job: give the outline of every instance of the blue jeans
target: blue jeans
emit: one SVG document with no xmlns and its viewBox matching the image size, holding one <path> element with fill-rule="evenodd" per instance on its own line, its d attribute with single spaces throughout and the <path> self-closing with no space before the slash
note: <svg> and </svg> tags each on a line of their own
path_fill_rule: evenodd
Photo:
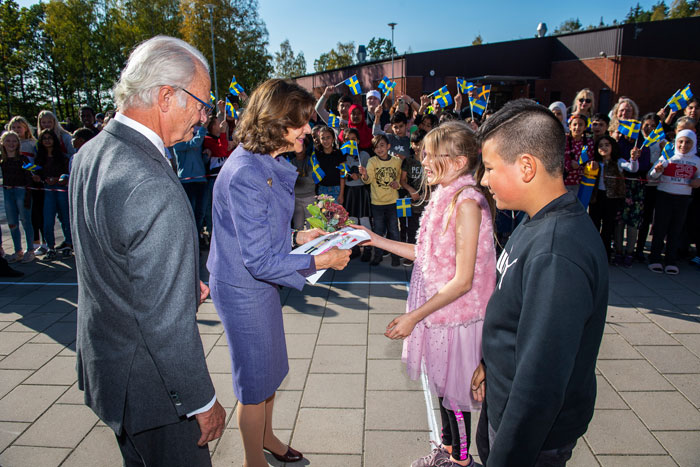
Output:
<svg viewBox="0 0 700 467">
<path fill-rule="evenodd" d="M 337 203 L 337 200 L 340 195 L 340 186 L 325 186 L 319 185 L 317 186 L 318 190 L 318 194 L 320 195 L 322 194 L 332 196 L 336 201 Z"/>
<path fill-rule="evenodd" d="M 27 247 L 27 250 L 33 249 L 33 237 L 34 233 L 31 220 L 31 208 L 25 208 L 25 196 L 29 196 L 26 189 L 22 187 L 17 187 L 13 188 L 3 188 L 4 204 L 7 220 L 9 226 L 14 247 L 16 252 L 22 250 L 21 235 L 19 227 L 20 220 L 24 229 Z"/>
<path fill-rule="evenodd" d="M 45 184 L 45 188 L 52 189 L 60 189 L 66 191 L 45 191 L 44 206 L 44 233 L 48 248 L 53 249 L 55 246 L 54 222 L 57 214 L 59 219 L 64 237 L 64 241 L 68 244 L 72 245 L 72 238 L 70 228 L 70 224 L 67 186 L 49 185 Z"/>
<path fill-rule="evenodd" d="M 371 204 L 371 210 L 374 223 L 374 227 L 373 232 L 381 236 L 386 236 L 392 240 L 399 241 L 398 218 L 397 216 L 396 203 L 385 205 L 379 205 Z M 383 250 L 375 247 L 375 255 L 383 256 Z"/>
<path fill-rule="evenodd" d="M 190 202 L 193 212 L 198 233 L 202 232 L 206 208 L 205 203 L 207 196 L 208 186 L 207 182 L 191 182 L 187 183 L 181 183 L 184 189 Z"/>
</svg>

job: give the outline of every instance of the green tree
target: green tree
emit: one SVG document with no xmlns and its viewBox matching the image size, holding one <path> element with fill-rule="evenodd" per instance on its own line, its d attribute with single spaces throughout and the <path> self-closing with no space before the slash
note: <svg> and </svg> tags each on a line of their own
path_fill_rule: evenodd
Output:
<svg viewBox="0 0 700 467">
<path fill-rule="evenodd" d="M 354 56 L 355 47 L 354 42 L 343 43 L 338 42 L 336 47 L 327 53 L 322 54 L 319 58 L 314 61 L 314 68 L 317 72 L 340 68 L 347 66 L 352 65 Z"/>
<path fill-rule="evenodd" d="M 299 76 L 306 74 L 306 62 L 302 51 L 296 57 L 288 39 L 285 39 L 280 45 L 280 51 L 275 53 L 275 76 L 281 78 L 289 78 Z"/>
<path fill-rule="evenodd" d="M 272 72 L 272 56 L 267 52 L 268 34 L 264 21 L 259 17 L 257 0 L 182 0 L 180 4 L 180 13 L 183 19 L 180 32 L 183 39 L 201 51 L 212 65 L 209 13 L 205 5 L 209 3 L 213 4 L 214 39 L 219 97 L 226 93 L 232 76 L 236 76 L 238 82 L 248 93 L 264 80 L 268 79 Z M 212 88 L 215 83 L 212 78 Z"/>
<path fill-rule="evenodd" d="M 684 18 L 688 17 L 695 16 L 700 12 L 700 1 L 696 0 L 686 1 L 688 0 L 674 0 L 672 4 L 669 12 L 668 17 L 672 19 L 679 18 Z"/>
<path fill-rule="evenodd" d="M 565 21 L 561 24 L 554 30 L 554 34 L 560 34 L 579 31 L 582 29 L 582 24 L 578 18 L 572 18 Z"/>
<path fill-rule="evenodd" d="M 477 45 L 482 45 L 483 43 L 483 39 L 481 35 L 482 34 L 478 34 L 473 40 L 471 44 L 474 46 Z"/>
<path fill-rule="evenodd" d="M 394 55 L 398 55 L 397 51 L 392 45 L 390 40 L 383 38 L 378 38 L 372 37 L 369 42 L 367 46 L 367 53 L 369 58 L 373 60 L 381 59 L 392 55 L 392 50 Z"/>
<path fill-rule="evenodd" d="M 664 1 L 663 0 L 652 6 L 651 10 L 652 12 L 651 17 L 651 21 L 658 21 L 666 19 L 669 11 Z"/>
</svg>

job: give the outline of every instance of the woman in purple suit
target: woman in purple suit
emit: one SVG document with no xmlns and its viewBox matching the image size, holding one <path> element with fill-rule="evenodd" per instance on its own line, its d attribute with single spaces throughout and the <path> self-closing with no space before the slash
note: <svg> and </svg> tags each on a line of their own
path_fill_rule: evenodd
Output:
<svg viewBox="0 0 700 467">
<path fill-rule="evenodd" d="M 252 95 L 236 130 L 240 143 L 221 169 L 214 187 L 213 208 L 213 234 L 207 266 L 210 272 L 211 295 L 225 328 L 231 356 L 234 392 L 240 403 L 237 410 L 238 421 L 245 451 L 245 467 L 268 466 L 263 450 L 267 450 L 280 461 L 293 462 L 303 459 L 302 454 L 281 442 L 272 432 L 272 416 L 275 392 L 289 371 L 279 292 L 280 286 L 302 289 L 306 276 L 325 268 L 343 269 L 348 262 L 350 250 L 333 250 L 317 256 L 290 254 L 292 246 L 303 244 L 322 234 L 319 229 L 292 232 L 290 224 L 294 209 L 294 187 L 297 176 L 296 168 L 280 155 L 289 151 L 300 151 L 306 135 L 310 133 L 309 120 L 316 102 L 306 90 L 290 82 L 274 79 L 262 84 Z"/>
</svg>

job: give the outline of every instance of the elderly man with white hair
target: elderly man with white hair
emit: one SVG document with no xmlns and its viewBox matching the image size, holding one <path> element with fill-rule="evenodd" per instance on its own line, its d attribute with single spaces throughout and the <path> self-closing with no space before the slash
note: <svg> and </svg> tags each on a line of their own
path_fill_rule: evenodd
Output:
<svg viewBox="0 0 700 467">
<path fill-rule="evenodd" d="M 84 391 L 86 404 L 115 432 L 126 466 L 211 466 L 207 443 L 222 435 L 226 412 L 216 400 L 196 322 L 196 309 L 210 291 L 199 279 L 198 237 L 189 201 L 167 159 L 164 148 L 192 138 L 194 126 L 206 121 L 211 112 L 209 66 L 201 53 L 187 43 L 171 37 L 158 36 L 142 43 L 133 51 L 113 91 L 118 112 L 95 138 L 86 143 L 75 156 L 69 189 L 79 291 L 77 319 L 77 364 L 79 388 Z"/>
</svg>

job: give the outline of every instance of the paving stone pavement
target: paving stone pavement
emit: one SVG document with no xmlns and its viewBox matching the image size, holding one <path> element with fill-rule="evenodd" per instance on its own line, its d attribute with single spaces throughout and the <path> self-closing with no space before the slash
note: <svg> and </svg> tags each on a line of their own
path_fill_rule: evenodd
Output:
<svg viewBox="0 0 700 467">
<path fill-rule="evenodd" d="M 388 340 L 381 334 L 393 316 L 404 312 L 410 268 L 391 268 L 386 260 L 375 269 L 354 259 L 345 271 L 325 273 L 324 284 L 305 287 L 302 292 L 286 289 L 282 293 L 290 370 L 279 391 L 273 423 L 280 438 L 305 453 L 307 460 L 299 465 L 354 467 L 406 466 L 429 451 L 428 443 L 439 419 L 435 397 L 427 399 L 421 381 L 409 381 L 400 360 L 401 343 Z M 684 265 L 677 277 L 653 274 L 639 263 L 629 269 L 610 267 L 611 288 L 607 322 L 597 368 L 598 394 L 594 418 L 586 435 L 578 443 L 569 466 L 699 466 L 700 458 L 700 270 Z M 0 278 L 0 467 L 38 467 L 42 466 L 109 467 L 123 465 L 112 433 L 83 403 L 82 393 L 77 389 L 74 365 L 77 292 L 73 258 L 51 263 L 37 262 L 15 266 L 27 274 L 17 282 Z M 214 466 L 242 466 L 242 449 L 235 418 L 236 400 L 231 387 L 230 364 L 224 330 L 210 300 L 199 309 L 198 321 L 207 361 L 220 403 L 227 409 L 227 428 L 222 438 L 210 446 Z M 8 230 L 3 231 L 3 248 L 11 252 Z M 271 466 L 283 465 L 268 456 Z"/>
</svg>

